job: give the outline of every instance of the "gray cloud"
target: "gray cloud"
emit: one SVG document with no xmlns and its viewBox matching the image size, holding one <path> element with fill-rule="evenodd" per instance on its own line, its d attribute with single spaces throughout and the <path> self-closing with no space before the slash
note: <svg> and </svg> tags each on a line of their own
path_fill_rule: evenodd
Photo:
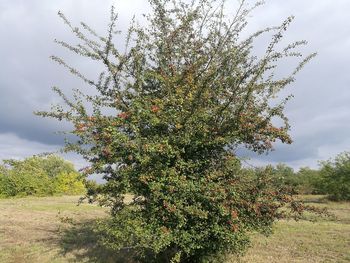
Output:
<svg viewBox="0 0 350 263">
<path fill-rule="evenodd" d="M 35 110 L 49 109 L 51 103 L 58 100 L 49 87 L 56 85 L 68 91 L 72 88 L 82 87 L 81 83 L 73 78 L 62 68 L 56 65 L 47 58 L 56 53 L 93 78 L 99 73 L 96 66 L 61 49 L 52 42 L 56 38 L 75 43 L 75 40 L 56 14 L 59 9 L 76 24 L 83 20 L 103 34 L 106 30 L 109 16 L 109 9 L 113 1 L 54 0 L 50 1 L 2 0 L 0 4 L 0 24 L 1 44 L 0 55 L 2 62 L 0 73 L 0 159 L 12 156 L 21 157 L 40 151 L 59 148 L 63 141 L 61 136 L 53 135 L 54 131 L 68 129 L 69 125 L 36 117 L 31 113 Z M 306 53 L 316 51 L 320 54 L 297 76 L 297 81 L 282 94 L 294 93 L 295 97 L 287 106 L 286 112 L 292 126 L 291 134 L 295 142 L 291 145 L 276 145 L 276 150 L 267 156 L 258 156 L 245 152 L 257 164 L 284 162 L 295 167 L 307 165 L 316 166 L 318 160 L 330 157 L 339 152 L 350 149 L 350 141 L 348 133 L 350 124 L 350 98 L 348 66 L 350 59 L 350 27 L 346 26 L 350 7 L 350 2 L 346 0 L 331 1 L 269 0 L 264 6 L 256 10 L 248 30 L 255 30 L 266 26 L 279 24 L 288 16 L 292 14 L 297 17 L 286 34 L 285 43 L 301 39 L 309 40 L 309 45 L 305 49 Z M 146 0 L 128 1 L 116 1 L 116 7 L 120 14 L 120 28 L 125 29 L 133 13 L 139 14 L 146 10 Z M 287 64 L 282 64 L 281 73 L 291 72 Z M 76 162 L 80 162 L 77 157 L 67 156 Z"/>
</svg>

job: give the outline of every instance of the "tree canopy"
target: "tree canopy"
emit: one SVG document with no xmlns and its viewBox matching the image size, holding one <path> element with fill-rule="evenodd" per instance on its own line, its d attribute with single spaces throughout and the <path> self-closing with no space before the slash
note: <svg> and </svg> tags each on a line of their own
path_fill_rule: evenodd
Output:
<svg viewBox="0 0 350 263">
<path fill-rule="evenodd" d="M 321 179 L 319 184 L 322 191 L 329 195 L 330 199 L 338 201 L 343 200 L 350 200 L 350 152 L 345 152 L 338 154 L 335 158 L 324 161 L 320 163 L 321 165 L 320 174 L 321 172 Z"/>
<path fill-rule="evenodd" d="M 39 156 L 35 156 L 29 157 L 23 160 L 13 160 L 15 159 L 3 160 L 3 165 L 0 165 L 0 197 L 31 196 L 45 196 L 57 194 L 85 194 L 85 189 L 81 175 L 76 171 L 72 163 L 69 162 L 56 155 Z"/>
</svg>

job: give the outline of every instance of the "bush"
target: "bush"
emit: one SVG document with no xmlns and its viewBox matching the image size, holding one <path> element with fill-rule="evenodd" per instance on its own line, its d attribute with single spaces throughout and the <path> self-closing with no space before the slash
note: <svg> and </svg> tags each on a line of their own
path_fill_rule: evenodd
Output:
<svg viewBox="0 0 350 263">
<path fill-rule="evenodd" d="M 106 227 L 101 226 L 105 231 L 104 243 L 117 250 L 132 247 L 142 255 L 154 255 L 153 260 L 163 262 L 210 262 L 231 252 L 241 253 L 247 246 L 250 232 L 257 231 L 268 233 L 273 222 L 283 214 L 277 209 L 289 202 L 292 211 L 298 214 L 302 211 L 302 206 L 293 200 L 283 187 L 271 187 L 266 179 L 271 170 L 263 169 L 253 178 L 243 178 L 239 159 L 235 155 L 236 148 L 243 146 L 260 153 L 268 152 L 276 140 L 292 143 L 288 134 L 289 124 L 282 111 L 289 97 L 278 103 L 272 103 L 278 92 L 294 80 L 294 76 L 315 54 L 304 57 L 291 75 L 280 78 L 273 76 L 277 61 L 289 57 L 303 57 L 295 48 L 305 44 L 304 41 L 295 42 L 280 50 L 277 48 L 292 18 L 288 18 L 279 26 L 259 31 L 244 40 L 241 34 L 251 9 L 242 2 L 235 17 L 230 20 L 225 14 L 225 1 L 197 0 L 190 4 L 184 1 L 149 0 L 152 12 L 145 16 L 144 27 L 134 22 L 128 30 L 125 52 L 118 49 L 113 43 L 113 37 L 120 31 L 116 29 L 117 16 L 112 8 L 110 28 L 106 37 L 101 37 L 83 22 L 81 28 L 75 27 L 59 12 L 60 16 L 82 43 L 76 46 L 57 41 L 61 45 L 78 54 L 103 64 L 105 68 L 97 80 L 91 80 L 57 56 L 51 57 L 96 90 L 95 96 L 91 96 L 81 90 L 75 90 L 73 98 L 69 98 L 56 86 L 54 90 L 63 100 L 65 105 L 54 105 L 51 111 L 37 112 L 42 116 L 65 120 L 75 125 L 72 133 L 80 139 L 66 144 L 65 150 L 78 152 L 91 163 L 91 168 L 86 170 L 86 174 L 103 174 L 106 183 L 88 192 L 111 209 L 112 218 Z M 259 58 L 252 54 L 255 39 L 265 33 L 273 35 L 271 41 L 266 44 L 266 53 Z M 123 197 L 128 193 L 133 194 L 133 201 L 126 204 Z"/>
</svg>

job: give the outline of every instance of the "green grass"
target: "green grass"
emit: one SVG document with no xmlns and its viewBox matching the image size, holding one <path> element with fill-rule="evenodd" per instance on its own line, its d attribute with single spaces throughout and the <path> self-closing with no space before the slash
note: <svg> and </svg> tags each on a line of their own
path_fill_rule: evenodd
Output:
<svg viewBox="0 0 350 263">
<path fill-rule="evenodd" d="M 9 199 L 0 199 L 0 262 L 6 263 L 67 262 L 113 262 L 117 261 L 110 252 L 98 246 L 94 234 L 91 230 L 92 223 L 94 219 L 106 216 L 106 210 L 94 205 L 84 204 L 77 206 L 79 197 L 61 196 L 63 197 L 45 197 Z M 276 223 L 274 229 L 274 234 L 269 237 L 265 237 L 257 234 L 253 236 L 252 246 L 244 257 L 238 259 L 233 257 L 229 262 L 277 263 L 302 262 L 350 262 L 350 202 L 339 203 L 331 202 L 326 202 L 322 196 L 303 196 L 302 198 L 311 204 L 320 207 L 326 207 L 336 216 L 329 218 L 316 218 L 311 215 L 305 215 L 315 222 L 300 220 L 299 222 L 282 220 Z M 127 254 L 117 262 L 128 262 Z M 64 222 L 74 222 L 70 224 Z"/>
</svg>

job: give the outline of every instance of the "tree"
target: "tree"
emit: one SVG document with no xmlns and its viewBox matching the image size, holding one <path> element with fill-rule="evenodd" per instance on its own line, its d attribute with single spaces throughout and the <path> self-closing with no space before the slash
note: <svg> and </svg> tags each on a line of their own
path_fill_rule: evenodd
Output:
<svg viewBox="0 0 350 263">
<path fill-rule="evenodd" d="M 6 167 L 2 165 L 0 165 L 0 198 L 10 196 L 11 194 L 11 183 L 8 178 L 8 175 Z"/>
<path fill-rule="evenodd" d="M 6 184 L 4 187 L 4 195 L 8 197 L 11 196 L 27 196 L 32 195 L 39 196 L 52 195 L 53 191 L 53 187 L 51 183 L 50 179 L 44 169 L 40 165 L 40 158 L 35 156 L 28 158 L 24 160 L 14 160 L 12 159 L 3 161 L 7 170 L 5 174 L 6 180 L 5 179 Z"/>
<path fill-rule="evenodd" d="M 350 152 L 345 152 L 340 154 L 339 154 L 333 159 L 326 161 L 321 162 L 321 170 L 320 168 L 321 180 L 320 187 L 322 191 L 329 195 L 329 199 L 337 201 L 344 200 L 350 200 Z"/>
<path fill-rule="evenodd" d="M 57 87 L 52 88 L 63 100 L 63 104 L 54 105 L 50 111 L 37 112 L 38 115 L 68 121 L 74 125 L 73 135 L 77 136 L 78 140 L 66 142 L 65 150 L 80 153 L 92 166 L 84 172 L 102 174 L 106 183 L 97 188 L 96 198 L 103 204 L 110 207 L 112 217 L 104 228 L 104 243 L 117 250 L 130 246 L 141 255 L 154 255 L 154 260 L 178 262 L 201 262 L 214 260 L 230 252 L 240 253 L 247 245 L 249 232 L 257 230 L 268 232 L 273 222 L 283 214 L 277 209 L 288 202 L 294 212 L 301 213 L 301 205 L 290 198 L 287 192 L 269 187 L 265 179 L 267 170 L 261 170 L 258 177 L 251 180 L 240 176 L 240 162 L 234 152 L 240 145 L 259 153 L 268 152 L 276 140 L 291 144 L 288 121 L 282 110 L 290 96 L 276 103 L 277 93 L 293 81 L 295 75 L 315 54 L 304 57 L 297 49 L 307 43 L 300 40 L 281 48 L 280 43 L 286 30 L 294 17 L 289 17 L 279 26 L 262 29 L 245 38 L 241 34 L 247 23 L 247 17 L 260 3 L 250 7 L 242 0 L 233 16 L 226 15 L 225 1 L 204 0 L 186 1 L 148 0 L 152 11 L 146 15 L 141 25 L 134 20 L 127 32 L 125 49 L 119 49 L 112 39 L 121 32 L 116 29 L 117 16 L 113 7 L 111 13 L 111 20 L 106 37 L 102 37 L 84 23 L 76 28 L 62 13 L 58 14 L 81 42 L 75 46 L 60 40 L 57 43 L 77 54 L 91 59 L 103 65 L 105 69 L 96 80 L 89 78 L 57 56 L 51 57 L 95 90 L 87 93 L 78 89 L 74 91 L 74 97 L 70 98 Z M 301 61 L 288 77 L 277 78 L 274 73 L 279 61 L 291 57 Z M 271 37 L 262 56 L 254 55 L 254 41 L 264 34 Z M 124 203 L 124 195 L 133 194 L 133 202 Z M 274 123 L 283 123 L 280 127 Z"/>
<path fill-rule="evenodd" d="M 271 167 L 272 171 L 272 176 L 277 187 L 278 185 L 283 186 L 295 187 L 296 185 L 296 177 L 293 168 L 290 167 L 285 164 L 281 163 L 280 163 L 275 166 L 276 167 Z"/>
<path fill-rule="evenodd" d="M 4 165 L 0 165 L 0 197 L 29 196 L 29 195 L 40 196 L 46 196 L 56 194 L 82 194 L 86 193 L 81 176 L 74 168 L 73 164 L 64 160 L 60 157 L 55 155 L 49 155 L 45 156 L 35 156 L 29 157 L 23 160 L 3 160 Z"/>
<path fill-rule="evenodd" d="M 64 173 L 68 173 L 66 174 L 73 173 L 77 173 L 74 167 L 73 163 L 69 162 L 65 160 L 61 157 L 57 155 L 53 154 L 50 154 L 39 158 L 39 165 L 48 175 L 51 178 L 57 177 L 59 174 Z"/>
<path fill-rule="evenodd" d="M 298 192 L 302 194 L 324 194 L 324 192 L 322 189 L 321 184 L 322 179 L 319 170 L 315 170 L 308 167 L 302 167 L 298 172 L 296 175 L 296 181 Z"/>
<path fill-rule="evenodd" d="M 55 178 L 54 183 L 55 187 L 55 191 L 56 193 L 69 195 L 80 194 L 84 193 L 86 189 L 85 188 L 83 182 L 79 173 L 73 172 L 68 173 L 66 172 L 60 172 Z"/>
</svg>

